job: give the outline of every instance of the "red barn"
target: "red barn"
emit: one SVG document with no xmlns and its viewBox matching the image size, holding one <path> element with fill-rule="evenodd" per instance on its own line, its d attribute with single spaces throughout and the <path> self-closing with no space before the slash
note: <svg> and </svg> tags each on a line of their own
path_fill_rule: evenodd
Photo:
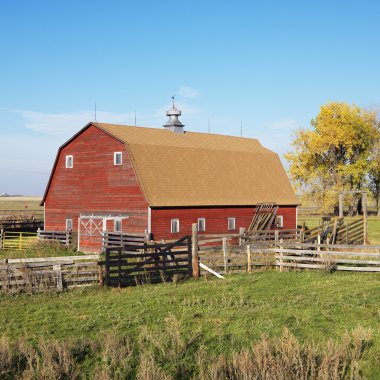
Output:
<svg viewBox="0 0 380 380">
<path fill-rule="evenodd" d="M 237 233 L 240 227 L 248 228 L 258 203 L 274 202 L 279 205 L 278 216 L 283 228 L 296 228 L 297 210 L 297 200 L 278 156 L 264 147 L 255 139 L 200 133 L 185 132 L 177 116 L 181 114 L 174 106 L 168 113 L 170 119 L 163 129 L 158 129 L 91 122 L 60 147 L 42 202 L 45 208 L 45 230 L 60 230 L 71 229 L 78 232 L 78 249 L 85 251 L 101 251 L 101 235 L 105 230 L 115 232 L 152 233 L 155 240 L 178 238 L 191 233 L 191 223 L 198 223 L 199 230 L 205 233 Z"/>
</svg>

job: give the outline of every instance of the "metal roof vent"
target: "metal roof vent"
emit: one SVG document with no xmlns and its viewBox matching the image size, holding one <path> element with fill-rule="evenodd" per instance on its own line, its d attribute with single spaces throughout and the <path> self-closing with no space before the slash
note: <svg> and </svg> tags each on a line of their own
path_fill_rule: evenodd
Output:
<svg viewBox="0 0 380 380">
<path fill-rule="evenodd" d="M 172 108 L 166 112 L 166 115 L 169 116 L 169 119 L 165 125 L 163 125 L 166 129 L 176 133 L 184 133 L 184 128 L 183 130 L 184 125 L 180 122 L 178 118 L 181 114 L 181 111 L 176 108 L 174 102 L 174 95 L 172 98 Z"/>
</svg>

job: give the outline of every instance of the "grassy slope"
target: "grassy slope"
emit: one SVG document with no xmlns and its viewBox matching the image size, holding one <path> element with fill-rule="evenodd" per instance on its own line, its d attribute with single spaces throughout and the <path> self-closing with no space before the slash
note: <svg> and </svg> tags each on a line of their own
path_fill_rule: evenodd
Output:
<svg viewBox="0 0 380 380">
<path fill-rule="evenodd" d="M 5 210 L 25 210 L 25 205 L 27 205 L 29 210 L 38 210 L 43 211 L 43 207 L 39 205 L 41 201 L 42 197 L 25 197 L 21 196 L 19 197 L 0 197 L 0 211 Z"/>
<path fill-rule="evenodd" d="M 55 294 L 0 296 L 0 335 L 5 334 L 14 339 L 20 336 L 35 340 L 40 337 L 64 339 L 84 336 L 96 338 L 107 331 L 136 336 L 145 325 L 149 330 L 160 329 L 166 317 L 173 314 L 183 322 L 186 330 L 199 330 L 205 345 L 211 353 L 220 353 L 248 345 L 252 340 L 256 340 L 264 333 L 274 336 L 280 335 L 286 326 L 302 341 L 312 339 L 324 341 L 331 337 L 340 338 L 346 330 L 351 330 L 359 325 L 373 328 L 374 334 L 373 345 L 366 354 L 364 369 L 370 377 L 380 372 L 380 336 L 378 330 L 380 319 L 380 276 L 376 274 L 335 273 L 331 275 L 313 272 L 290 273 L 264 272 L 251 275 L 232 276 L 226 280 L 191 281 L 181 284 L 168 284 L 122 289 L 85 289 Z"/>
</svg>

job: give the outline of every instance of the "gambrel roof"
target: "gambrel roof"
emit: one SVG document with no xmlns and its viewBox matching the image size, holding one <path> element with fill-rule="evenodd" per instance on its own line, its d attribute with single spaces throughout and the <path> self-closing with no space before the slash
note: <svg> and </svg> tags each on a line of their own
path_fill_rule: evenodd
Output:
<svg viewBox="0 0 380 380">
<path fill-rule="evenodd" d="M 100 123 L 89 123 L 85 128 L 93 125 L 124 143 L 129 153 L 147 203 L 152 207 L 211 206 L 245 206 L 268 202 L 275 202 L 279 205 L 297 205 L 298 203 L 285 171 L 277 154 L 265 148 L 255 139 L 212 134 L 188 132 L 179 134 L 163 129 L 159 129 Z"/>
</svg>

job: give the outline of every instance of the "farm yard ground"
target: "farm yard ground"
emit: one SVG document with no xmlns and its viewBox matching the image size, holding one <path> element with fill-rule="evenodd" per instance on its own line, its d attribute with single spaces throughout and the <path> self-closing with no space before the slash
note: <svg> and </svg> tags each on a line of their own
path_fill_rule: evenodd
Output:
<svg viewBox="0 0 380 380">
<path fill-rule="evenodd" d="M 370 216 L 368 219 L 368 236 L 370 244 L 380 244 L 380 217 Z M 318 216 L 298 215 L 298 225 L 302 225 L 303 221 L 308 228 L 312 228 L 317 227 L 322 217 Z M 345 217 L 345 221 L 350 222 L 358 218 L 351 217 Z"/>
<path fill-rule="evenodd" d="M 263 333 L 273 338 L 280 337 L 286 328 L 303 344 L 313 341 L 324 346 L 330 337 L 342 343 L 344 334 L 358 328 L 371 330 L 371 342 L 365 349 L 360 366 L 366 378 L 377 378 L 380 371 L 380 332 L 378 328 L 380 319 L 380 274 L 300 272 L 283 272 L 267 271 L 257 273 L 230 276 L 225 280 L 210 279 L 173 284 L 149 285 L 123 289 L 89 288 L 63 292 L 32 295 L 0 296 L 0 335 L 8 337 L 12 341 L 23 339 L 32 342 L 49 342 L 55 340 L 65 343 L 80 339 L 102 343 L 106 336 L 127 337 L 130 342 L 131 357 L 130 366 L 136 365 L 138 352 L 145 343 L 149 342 L 156 365 L 164 373 L 174 378 L 180 364 L 183 378 L 189 378 L 200 375 L 195 365 L 201 360 L 211 363 L 219 353 L 228 356 L 258 341 Z M 82 373 L 92 373 L 96 365 L 107 360 L 107 356 L 93 357 L 87 353 L 80 364 Z"/>
</svg>

